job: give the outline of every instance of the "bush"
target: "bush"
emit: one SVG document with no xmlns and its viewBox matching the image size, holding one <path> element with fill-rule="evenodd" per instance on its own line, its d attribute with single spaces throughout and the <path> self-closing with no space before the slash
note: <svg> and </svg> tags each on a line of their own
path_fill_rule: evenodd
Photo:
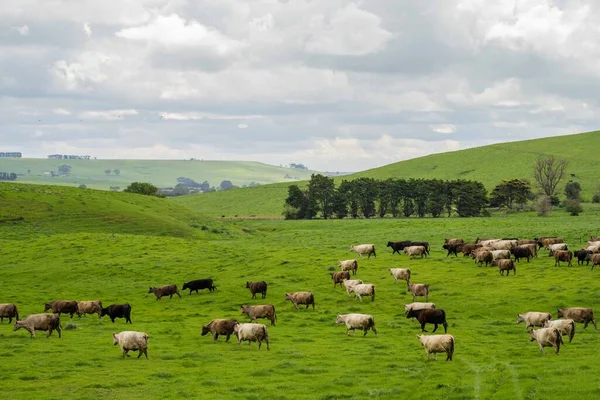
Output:
<svg viewBox="0 0 600 400">
<path fill-rule="evenodd" d="M 541 196 L 536 205 L 536 212 L 537 210 L 539 216 L 547 216 L 551 210 L 552 208 L 550 197 L 546 196 Z"/>
<path fill-rule="evenodd" d="M 595 203 L 600 203 L 600 193 L 596 193 L 592 198 L 592 202 Z"/>
<path fill-rule="evenodd" d="M 582 205 L 581 207 L 580 201 L 572 199 L 571 200 L 567 200 L 565 203 L 565 210 L 570 213 L 570 215 L 574 216 L 578 216 L 583 210 Z"/>
<path fill-rule="evenodd" d="M 140 182 L 132 182 L 123 192 L 142 194 L 143 195 L 157 195 L 158 188 L 150 183 Z"/>
</svg>

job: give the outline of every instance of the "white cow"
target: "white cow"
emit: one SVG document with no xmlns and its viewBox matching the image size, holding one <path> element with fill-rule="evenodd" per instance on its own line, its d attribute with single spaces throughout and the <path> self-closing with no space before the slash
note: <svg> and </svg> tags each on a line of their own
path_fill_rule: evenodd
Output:
<svg viewBox="0 0 600 400">
<path fill-rule="evenodd" d="M 541 352 L 544 353 L 544 347 L 553 347 L 555 350 L 555 354 L 558 354 L 560 349 L 560 345 L 563 344 L 562 337 L 559 330 L 553 327 L 548 328 L 543 328 L 536 330 L 532 330 L 530 333 L 530 341 L 534 341 L 537 340 Z"/>
<path fill-rule="evenodd" d="M 113 332 L 113 344 L 115 345 L 119 344 L 124 356 L 130 357 L 128 351 L 132 350 L 135 351 L 139 351 L 138 357 L 139 359 L 143 353 L 148 359 L 147 351 L 148 341 L 149 336 L 145 332 L 129 331 L 123 331 L 118 334 Z"/>
<path fill-rule="evenodd" d="M 369 259 L 371 254 L 373 254 L 375 258 L 376 256 L 375 249 L 375 245 L 373 244 L 363 244 L 359 245 L 351 245 L 349 251 L 354 251 L 358 254 L 359 258 L 361 256 L 367 255 Z"/>
<path fill-rule="evenodd" d="M 361 280 L 355 279 L 353 280 L 344 280 L 343 283 L 346 289 L 348 296 L 352 295 L 351 294 L 351 289 L 355 286 L 359 284 L 361 284 L 364 282 Z"/>
<path fill-rule="evenodd" d="M 559 250 L 563 250 L 567 251 L 568 249 L 568 245 L 565 243 L 558 243 L 554 244 L 550 244 L 546 247 L 549 251 L 549 256 L 552 256 L 554 253 L 555 252 Z"/>
<path fill-rule="evenodd" d="M 267 350 L 270 350 L 269 343 L 267 326 L 263 324 L 249 323 L 242 323 L 234 326 L 234 334 L 238 339 L 238 345 L 241 345 L 241 341 L 248 341 L 249 347 L 253 341 L 258 342 L 258 350 L 260 350 L 263 339 L 266 342 Z"/>
<path fill-rule="evenodd" d="M 411 273 L 410 269 L 404 268 L 390 268 L 389 270 L 390 274 L 394 277 L 395 281 L 396 284 L 398 280 L 404 280 L 408 282 L 410 281 Z"/>
<path fill-rule="evenodd" d="M 528 312 L 523 314 L 518 314 L 516 323 L 519 324 L 522 322 L 526 322 L 526 329 L 532 328 L 537 326 L 538 327 L 543 327 L 545 322 L 552 319 L 551 313 L 539 312 Z"/>
<path fill-rule="evenodd" d="M 550 320 L 545 322 L 544 328 L 557 328 L 564 337 L 566 334 L 569 338 L 569 342 L 571 342 L 574 336 L 575 332 L 575 321 L 572 319 L 559 319 L 555 320 Z"/>
<path fill-rule="evenodd" d="M 412 302 L 414 303 L 406 304 L 404 305 L 405 311 L 406 312 L 413 310 L 432 309 L 436 309 L 436 307 L 434 303 L 430 302 Z"/>
<path fill-rule="evenodd" d="M 353 260 L 343 260 L 339 262 L 339 266 L 342 272 L 343 271 L 352 271 L 353 275 L 355 275 L 357 271 L 358 267 L 358 263 L 357 260 L 351 259 Z"/>
<path fill-rule="evenodd" d="M 352 330 L 354 336 L 356 329 L 361 329 L 365 332 L 363 336 L 365 336 L 370 328 L 376 336 L 377 335 L 377 331 L 375 327 L 375 324 L 373 316 L 368 314 L 338 314 L 335 323 L 336 325 L 345 324 L 346 326 L 346 334 L 349 335 L 349 331 Z"/>
<path fill-rule="evenodd" d="M 430 353 L 434 353 L 434 360 L 437 361 L 437 353 L 446 353 L 447 357 L 446 361 L 451 361 L 454 352 L 455 346 L 455 341 L 453 336 L 448 334 L 441 335 L 416 335 L 420 341 L 421 345 L 425 349 L 428 361 Z"/>
<path fill-rule="evenodd" d="M 53 330 L 57 330 L 59 338 L 61 338 L 61 331 L 60 318 L 59 314 L 50 314 L 43 313 L 41 314 L 32 314 L 21 320 L 16 321 L 13 328 L 13 332 L 22 328 L 26 330 L 30 333 L 31 338 L 35 338 L 35 330 L 49 331 L 48 332 L 47 338 L 52 334 Z"/>
<path fill-rule="evenodd" d="M 425 247 L 423 246 L 409 246 L 404 248 L 403 252 L 412 258 L 412 257 L 419 256 L 420 258 L 427 257 L 427 252 Z"/>
<path fill-rule="evenodd" d="M 492 255 L 492 259 L 495 260 L 506 259 L 510 259 L 510 254 L 511 256 L 510 250 L 493 250 L 491 251 Z"/>
<path fill-rule="evenodd" d="M 358 284 L 349 289 L 350 293 L 354 293 L 356 297 L 360 299 L 362 302 L 362 296 L 370 296 L 372 297 L 372 301 L 374 301 L 375 295 L 375 285 L 373 284 Z"/>
</svg>

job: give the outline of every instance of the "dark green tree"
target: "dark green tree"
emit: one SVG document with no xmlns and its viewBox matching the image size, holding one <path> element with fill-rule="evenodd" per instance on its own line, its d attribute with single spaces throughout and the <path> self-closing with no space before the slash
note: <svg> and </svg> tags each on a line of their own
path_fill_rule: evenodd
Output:
<svg viewBox="0 0 600 400">
<path fill-rule="evenodd" d="M 57 170 L 60 175 L 69 175 L 71 170 L 71 166 L 67 165 L 60 165 Z"/>
<path fill-rule="evenodd" d="M 458 181 L 457 189 L 456 208 L 457 212 L 460 217 L 467 217 L 480 216 L 484 207 L 487 205 L 487 192 L 482 183 L 473 181 Z"/>
<path fill-rule="evenodd" d="M 490 205 L 493 207 L 504 207 L 511 210 L 517 206 L 522 210 L 527 202 L 535 199 L 535 197 L 531 190 L 531 186 L 528 181 L 520 179 L 511 179 L 509 180 L 502 180 L 493 190 L 490 195 Z"/>
<path fill-rule="evenodd" d="M 150 183 L 142 182 L 132 182 L 124 191 L 124 192 L 140 194 L 145 195 L 156 195 L 158 188 Z"/>
<path fill-rule="evenodd" d="M 335 194 L 335 185 L 333 179 L 320 174 L 312 174 L 308 186 L 308 196 L 314 201 L 317 206 L 317 210 L 321 211 L 323 218 L 326 219 L 330 217 L 333 212 L 332 205 L 332 201 Z"/>
<path fill-rule="evenodd" d="M 568 200 L 580 200 L 581 198 L 581 189 L 582 191 L 581 185 L 577 182 L 569 181 L 565 186 L 565 194 Z"/>
</svg>

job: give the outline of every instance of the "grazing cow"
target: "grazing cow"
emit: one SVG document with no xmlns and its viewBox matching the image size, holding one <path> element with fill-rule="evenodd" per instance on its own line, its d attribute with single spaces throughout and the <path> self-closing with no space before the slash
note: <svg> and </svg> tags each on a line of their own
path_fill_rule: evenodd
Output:
<svg viewBox="0 0 600 400">
<path fill-rule="evenodd" d="M 589 254 L 586 259 L 587 260 L 592 262 L 592 264 L 591 271 L 596 265 L 600 265 L 600 254 Z"/>
<path fill-rule="evenodd" d="M 588 246 L 600 246 L 600 241 L 588 241 Z"/>
<path fill-rule="evenodd" d="M 421 345 L 425 349 L 428 361 L 430 353 L 434 353 L 434 360 L 437 361 L 437 353 L 446 353 L 447 357 L 446 361 L 452 361 L 452 359 L 455 347 L 455 341 L 453 336 L 448 334 L 442 335 L 416 335 L 420 341 Z"/>
<path fill-rule="evenodd" d="M 553 347 L 555 350 L 555 354 L 558 354 L 560 349 L 560 345 L 563 344 L 562 337 L 559 330 L 556 328 L 550 327 L 552 328 L 543 328 L 536 330 L 531 330 L 530 335 L 530 341 L 537 341 L 541 352 L 544 353 L 544 347 Z"/>
<path fill-rule="evenodd" d="M 525 322 L 527 330 L 534 327 L 543 327 L 545 322 L 552 319 L 551 313 L 539 312 L 528 312 L 523 314 L 518 314 L 516 323 L 519 324 L 522 322 Z"/>
<path fill-rule="evenodd" d="M 393 252 L 392 254 L 396 253 L 400 254 L 400 251 L 407 247 L 411 245 L 411 241 L 404 241 L 394 242 L 388 241 L 387 246 L 392 248 Z"/>
<path fill-rule="evenodd" d="M 486 267 L 490 264 L 491 264 L 493 260 L 493 256 L 492 252 L 484 248 L 480 248 L 473 251 L 472 256 L 475 260 L 479 267 L 481 267 L 484 262 Z"/>
<path fill-rule="evenodd" d="M 538 248 L 536 244 L 524 244 L 519 246 L 521 248 L 529 249 L 532 257 L 535 258 L 537 258 L 538 250 Z"/>
<path fill-rule="evenodd" d="M 357 253 L 359 257 L 367 255 L 369 259 L 371 254 L 373 254 L 375 258 L 376 257 L 375 246 L 374 244 L 363 244 L 359 245 L 351 245 L 349 251 L 353 251 Z"/>
<path fill-rule="evenodd" d="M 419 323 L 420 323 L 422 332 L 426 332 L 425 327 L 426 323 L 434 324 L 433 333 L 438 329 L 438 324 L 442 324 L 446 334 L 448 325 L 446 319 L 445 311 L 441 309 L 430 309 L 412 310 L 412 309 L 406 312 L 406 318 L 416 318 Z"/>
<path fill-rule="evenodd" d="M 230 338 L 234 331 L 234 326 L 239 322 L 234 319 L 213 319 L 209 324 L 202 326 L 201 335 L 204 336 L 209 332 L 211 332 L 214 341 L 218 340 L 219 335 L 226 335 L 226 342 L 228 342 Z"/>
<path fill-rule="evenodd" d="M 404 248 L 403 252 L 412 258 L 416 256 L 420 256 L 420 258 L 426 257 L 427 255 L 426 248 L 423 246 L 411 246 Z"/>
<path fill-rule="evenodd" d="M 560 263 L 561 261 L 566 262 L 568 262 L 568 266 L 572 266 L 572 264 L 573 252 L 569 251 L 561 250 L 557 250 L 559 251 L 555 251 L 554 255 L 555 261 L 555 266 L 559 266 L 560 268 Z"/>
<path fill-rule="evenodd" d="M 59 338 L 61 338 L 61 331 L 60 318 L 59 314 L 32 314 L 21 320 L 16 320 L 12 331 L 16 331 L 22 328 L 26 329 L 30 334 L 31 338 L 35 338 L 35 330 L 48 331 L 47 338 L 52 334 L 53 330 L 57 330 Z"/>
<path fill-rule="evenodd" d="M 345 280 L 343 283 L 346 289 L 348 296 L 352 295 L 351 294 L 351 289 L 355 286 L 364 282 L 361 280 L 353 279 L 355 280 Z"/>
<path fill-rule="evenodd" d="M 15 304 L 11 303 L 6 303 L 4 304 L 0 304 L 0 322 L 3 322 L 3 318 L 9 318 L 9 323 L 11 323 L 13 318 L 14 318 L 18 321 L 19 320 L 19 316 L 18 312 L 17 307 Z"/>
<path fill-rule="evenodd" d="M 80 319 L 82 314 L 93 314 L 97 313 L 99 318 L 101 317 L 102 309 L 102 302 L 99 300 L 92 301 L 81 301 L 77 302 L 77 314 Z"/>
<path fill-rule="evenodd" d="M 560 319 L 556 320 L 545 321 L 544 328 L 548 328 L 552 327 L 558 329 L 562 336 L 568 335 L 570 344 L 575 334 L 575 324 L 574 320 L 570 319 Z"/>
<path fill-rule="evenodd" d="M 595 321 L 593 309 L 591 308 L 575 307 L 569 307 L 571 308 L 559 309 L 557 314 L 559 318 L 571 319 L 578 323 L 584 323 L 584 330 L 588 325 L 591 321 L 596 330 L 597 328 L 596 321 Z"/>
<path fill-rule="evenodd" d="M 458 257 L 458 252 L 463 250 L 461 249 L 466 245 L 463 243 L 458 243 L 456 244 L 445 244 L 441 247 L 446 250 L 447 250 L 447 257 L 449 257 L 449 255 L 453 254 Z"/>
<path fill-rule="evenodd" d="M 129 331 L 123 331 L 119 333 L 112 333 L 114 345 L 119 345 L 121 349 L 123 354 L 123 358 L 131 356 L 127 353 L 130 351 L 138 351 L 138 357 L 139 359 L 143 353 L 148 360 L 147 348 L 149 336 L 145 332 Z"/>
<path fill-rule="evenodd" d="M 265 318 L 270 320 L 272 326 L 275 326 L 276 319 L 277 319 L 274 305 L 270 304 L 262 305 L 247 305 L 243 304 L 245 305 L 241 305 L 241 313 L 246 314 L 249 318 L 250 322 L 255 321 L 259 318 Z"/>
<path fill-rule="evenodd" d="M 518 241 L 516 240 L 499 240 L 491 243 L 490 242 L 490 247 L 491 247 L 496 250 L 509 250 L 518 245 Z"/>
<path fill-rule="evenodd" d="M 314 295 L 312 292 L 304 291 L 303 292 L 287 293 L 285 295 L 285 301 L 290 300 L 296 309 L 298 309 L 298 304 L 306 305 L 307 310 L 311 304 L 315 310 L 315 304 Z"/>
<path fill-rule="evenodd" d="M 358 261 L 354 259 L 350 260 L 343 260 L 339 262 L 339 266 L 342 272 L 343 271 L 352 271 L 352 274 L 355 275 L 357 271 L 358 267 Z"/>
<path fill-rule="evenodd" d="M 589 262 L 590 260 L 587 256 L 593 253 L 589 250 L 583 249 L 580 250 L 576 251 L 573 253 L 574 257 L 577 257 L 578 261 L 578 265 L 583 265 L 584 262 L 586 262 L 586 266 L 589 266 Z"/>
<path fill-rule="evenodd" d="M 411 292 L 413 299 L 414 302 L 416 298 L 416 297 L 421 296 L 425 297 L 425 300 L 428 301 L 429 291 L 429 284 L 412 284 L 407 282 L 407 292 Z"/>
<path fill-rule="evenodd" d="M 464 239 L 460 238 L 445 238 L 444 240 L 444 244 L 453 244 L 464 243 Z"/>
<path fill-rule="evenodd" d="M 467 244 L 462 244 L 462 245 L 459 251 L 461 251 L 463 253 L 463 257 L 470 256 L 474 250 L 482 247 L 482 245 L 481 244 L 477 244 L 465 243 Z"/>
<path fill-rule="evenodd" d="M 600 241 L 600 236 L 590 236 L 590 241 L 594 242 L 595 241 Z"/>
<path fill-rule="evenodd" d="M 211 292 L 217 289 L 213 284 L 213 279 L 209 278 L 205 278 L 207 279 L 202 279 L 194 280 L 184 283 L 182 289 L 183 290 L 189 289 L 190 296 L 194 290 L 198 295 L 199 290 L 207 289 Z"/>
<path fill-rule="evenodd" d="M 549 245 L 546 249 L 549 250 L 549 257 L 553 256 L 555 252 L 560 251 L 568 251 L 568 245 L 565 243 L 556 243 L 558 244 L 553 244 Z"/>
<path fill-rule="evenodd" d="M 520 261 L 521 258 L 525 258 L 529 263 L 532 256 L 531 250 L 529 248 L 519 247 L 514 247 L 509 250 L 517 262 L 521 262 Z"/>
<path fill-rule="evenodd" d="M 550 246 L 554 244 L 560 244 L 564 243 L 564 239 L 562 238 L 557 237 L 553 238 L 546 238 L 542 240 L 542 247 L 546 249 L 549 249 Z"/>
<path fill-rule="evenodd" d="M 116 318 L 125 318 L 126 322 L 132 324 L 130 316 L 131 312 L 131 306 L 127 303 L 125 304 L 112 304 L 106 308 L 102 308 L 100 316 L 108 315 L 112 322 L 114 323 Z"/>
<path fill-rule="evenodd" d="M 404 268 L 391 268 L 389 269 L 388 269 L 390 273 L 394 278 L 396 284 L 398 280 L 403 280 L 408 282 L 410 281 L 411 273 L 410 269 Z"/>
<path fill-rule="evenodd" d="M 377 335 L 377 331 L 375 327 L 375 324 L 373 316 L 368 314 L 338 314 L 335 323 L 337 325 L 346 324 L 346 335 L 349 336 L 349 332 L 351 329 L 354 337 L 356 329 L 362 329 L 364 332 L 363 337 L 367 334 L 370 328 L 376 336 Z"/>
<path fill-rule="evenodd" d="M 334 284 L 334 289 L 338 283 L 341 287 L 344 281 L 350 279 L 350 275 L 349 271 L 337 271 L 339 272 L 330 273 L 331 279 L 333 280 Z"/>
<path fill-rule="evenodd" d="M 509 276 L 510 270 L 514 270 L 514 275 L 516 275 L 516 267 L 514 263 L 514 260 L 508 259 L 502 259 L 498 260 L 494 260 L 491 265 L 497 265 L 499 269 L 499 273 L 504 276 L 504 271 L 508 272 L 506 276 Z"/>
<path fill-rule="evenodd" d="M 241 345 L 241 341 L 248 341 L 249 347 L 253 341 L 258 342 L 258 350 L 260 350 L 263 339 L 266 342 L 267 350 L 270 350 L 269 344 L 268 331 L 267 326 L 263 324 L 251 323 L 242 323 L 234 325 L 234 333 L 238 340 L 238 345 Z"/>
<path fill-rule="evenodd" d="M 57 300 L 45 304 L 44 311 L 50 310 L 54 313 L 61 314 L 61 313 L 70 314 L 71 319 L 76 312 L 77 314 L 78 306 L 77 301 L 63 300 Z"/>
<path fill-rule="evenodd" d="M 256 298 L 256 293 L 261 293 L 263 299 L 266 298 L 267 290 L 267 283 L 264 281 L 260 281 L 256 282 L 246 282 L 246 286 L 245 287 L 249 289 L 252 295 L 251 299 L 252 298 Z"/>
<path fill-rule="evenodd" d="M 528 244 L 532 244 L 537 245 L 537 241 L 534 239 L 519 239 L 518 242 L 518 246 L 520 246 Z"/>
<path fill-rule="evenodd" d="M 507 259 L 510 259 L 510 250 L 492 250 L 491 252 L 493 261 L 494 260 Z"/>
<path fill-rule="evenodd" d="M 160 300 L 163 296 L 167 296 L 167 294 L 171 300 L 174 294 L 176 294 L 181 298 L 178 288 L 176 284 L 169 284 L 171 285 L 167 285 L 159 287 L 150 287 L 148 293 L 154 293 L 156 297 L 156 300 Z"/>
<path fill-rule="evenodd" d="M 495 239 L 477 239 L 476 242 L 477 243 L 481 244 L 484 247 L 489 247 L 493 249 L 491 245 L 496 242 L 498 242 L 502 240 L 497 238 Z"/>
<path fill-rule="evenodd" d="M 374 301 L 375 295 L 375 285 L 373 284 L 358 284 L 349 289 L 349 293 L 354 293 L 356 297 L 360 299 L 362 302 L 362 296 L 371 296 L 372 300 L 373 301 Z"/>
<path fill-rule="evenodd" d="M 410 246 L 422 246 L 425 248 L 425 252 L 428 256 L 430 254 L 429 250 L 430 246 L 429 242 L 421 241 L 411 241 L 410 244 Z"/>
<path fill-rule="evenodd" d="M 434 303 L 428 302 L 412 302 L 414 303 L 406 304 L 404 306 L 405 310 L 405 314 L 412 310 L 434 309 L 436 309 L 436 307 Z"/>
</svg>

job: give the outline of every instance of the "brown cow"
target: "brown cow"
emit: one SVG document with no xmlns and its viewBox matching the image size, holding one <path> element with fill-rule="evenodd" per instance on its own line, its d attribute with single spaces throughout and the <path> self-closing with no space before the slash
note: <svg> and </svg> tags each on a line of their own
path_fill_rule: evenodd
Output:
<svg viewBox="0 0 600 400">
<path fill-rule="evenodd" d="M 514 263 L 514 260 L 510 259 L 498 259 L 500 260 L 496 260 L 492 261 L 492 265 L 496 265 L 499 269 L 499 273 L 504 276 L 504 271 L 508 272 L 506 276 L 509 276 L 510 270 L 514 270 L 514 275 L 516 275 L 516 267 Z"/>
<path fill-rule="evenodd" d="M 586 260 L 591 261 L 592 263 L 591 271 L 595 267 L 593 266 L 600 265 L 600 254 L 588 254 L 586 258 Z"/>
<path fill-rule="evenodd" d="M 277 318 L 274 305 L 268 304 L 266 305 L 241 305 L 241 313 L 246 315 L 250 318 L 250 322 L 255 321 L 259 318 L 265 318 L 270 320 L 273 327 Z"/>
<path fill-rule="evenodd" d="M 171 285 L 167 285 L 159 287 L 150 287 L 148 293 L 154 293 L 156 297 L 157 301 L 161 299 L 161 297 L 166 296 L 168 295 L 171 300 L 174 294 L 176 294 L 181 298 L 178 288 L 176 284 L 169 284 Z"/>
<path fill-rule="evenodd" d="M 574 307 L 562 309 L 558 309 L 558 318 L 571 319 L 579 323 L 584 323 L 584 330 L 590 322 L 594 325 L 595 329 L 597 329 L 596 321 L 595 321 L 593 309 L 592 308 Z"/>
<path fill-rule="evenodd" d="M 568 262 L 568 266 L 572 266 L 573 251 L 559 250 L 558 250 L 554 252 L 555 264 L 555 266 L 560 266 L 560 261 L 567 262 Z"/>
<path fill-rule="evenodd" d="M 449 244 L 455 244 L 464 243 L 464 239 L 460 238 L 445 238 L 444 241 L 444 245 Z"/>
<path fill-rule="evenodd" d="M 234 332 L 234 326 L 239 322 L 234 319 L 213 319 L 209 324 L 202 326 L 201 336 L 205 336 L 209 332 L 211 332 L 214 341 L 218 340 L 219 335 L 226 335 L 226 342 L 228 342 L 231 336 Z"/>
<path fill-rule="evenodd" d="M 4 304 L 0 304 L 0 322 L 3 322 L 3 318 L 9 318 L 9 323 L 11 323 L 13 318 L 14 318 L 18 321 L 19 320 L 19 316 L 18 312 L 17 307 L 15 304 L 11 303 L 6 303 Z"/>
<path fill-rule="evenodd" d="M 542 240 L 542 245 L 541 247 L 548 249 L 551 245 L 556 244 L 560 244 L 564 243 L 564 239 L 559 237 L 556 237 L 552 238 L 546 238 Z"/>
<path fill-rule="evenodd" d="M 290 300 L 293 304 L 296 309 L 298 309 L 298 304 L 302 304 L 306 305 L 307 310 L 312 303 L 313 310 L 315 309 L 315 305 L 314 296 L 312 292 L 302 291 L 304 292 L 286 293 L 285 296 L 285 301 Z"/>
<path fill-rule="evenodd" d="M 471 255 L 471 254 L 475 249 L 480 248 L 483 246 L 480 244 L 476 244 L 466 243 L 468 244 L 463 244 L 460 250 L 463 254 L 464 257 Z"/>
<path fill-rule="evenodd" d="M 486 267 L 493 262 L 493 255 L 491 251 L 487 250 L 487 248 L 478 248 L 480 249 L 475 249 L 472 253 L 472 259 L 473 257 L 480 268 L 483 262 L 485 262 Z"/>
<path fill-rule="evenodd" d="M 52 310 L 52 313 L 56 313 L 60 315 L 61 313 L 70 314 L 71 319 L 78 310 L 78 306 L 77 301 L 61 300 L 57 300 L 45 304 L 44 311 Z"/>
<path fill-rule="evenodd" d="M 78 307 L 77 314 L 80 319 L 82 314 L 93 314 L 97 313 L 99 318 L 101 318 L 102 310 L 102 302 L 99 300 L 92 301 L 78 301 Z"/>
<path fill-rule="evenodd" d="M 256 298 L 256 293 L 261 293 L 263 299 L 266 298 L 267 290 L 267 283 L 264 281 L 260 281 L 258 282 L 246 282 L 246 288 L 247 288 L 251 291 L 252 297 L 250 298 Z"/>
<path fill-rule="evenodd" d="M 334 283 L 334 289 L 338 283 L 340 287 L 343 285 L 343 281 L 346 280 L 350 279 L 350 275 L 349 271 L 337 271 L 339 272 L 330 273 L 332 279 Z"/>
<path fill-rule="evenodd" d="M 57 331 L 60 339 L 61 337 L 60 315 L 56 314 L 32 314 L 21 320 L 15 322 L 13 329 L 14 332 L 22 328 L 27 330 L 30 334 L 34 339 L 36 330 L 48 331 L 47 338 L 51 335 L 53 330 Z"/>
<path fill-rule="evenodd" d="M 411 293 L 413 297 L 413 301 L 415 301 L 416 297 L 421 296 L 425 297 L 425 301 L 428 301 L 429 291 L 429 285 L 427 284 L 412 284 L 407 282 L 407 292 Z"/>
<path fill-rule="evenodd" d="M 353 276 L 354 274 L 355 276 L 358 268 L 358 264 L 357 260 L 353 259 L 349 260 L 343 260 L 339 262 L 339 267 L 340 267 L 342 271 L 352 271 Z"/>
</svg>

